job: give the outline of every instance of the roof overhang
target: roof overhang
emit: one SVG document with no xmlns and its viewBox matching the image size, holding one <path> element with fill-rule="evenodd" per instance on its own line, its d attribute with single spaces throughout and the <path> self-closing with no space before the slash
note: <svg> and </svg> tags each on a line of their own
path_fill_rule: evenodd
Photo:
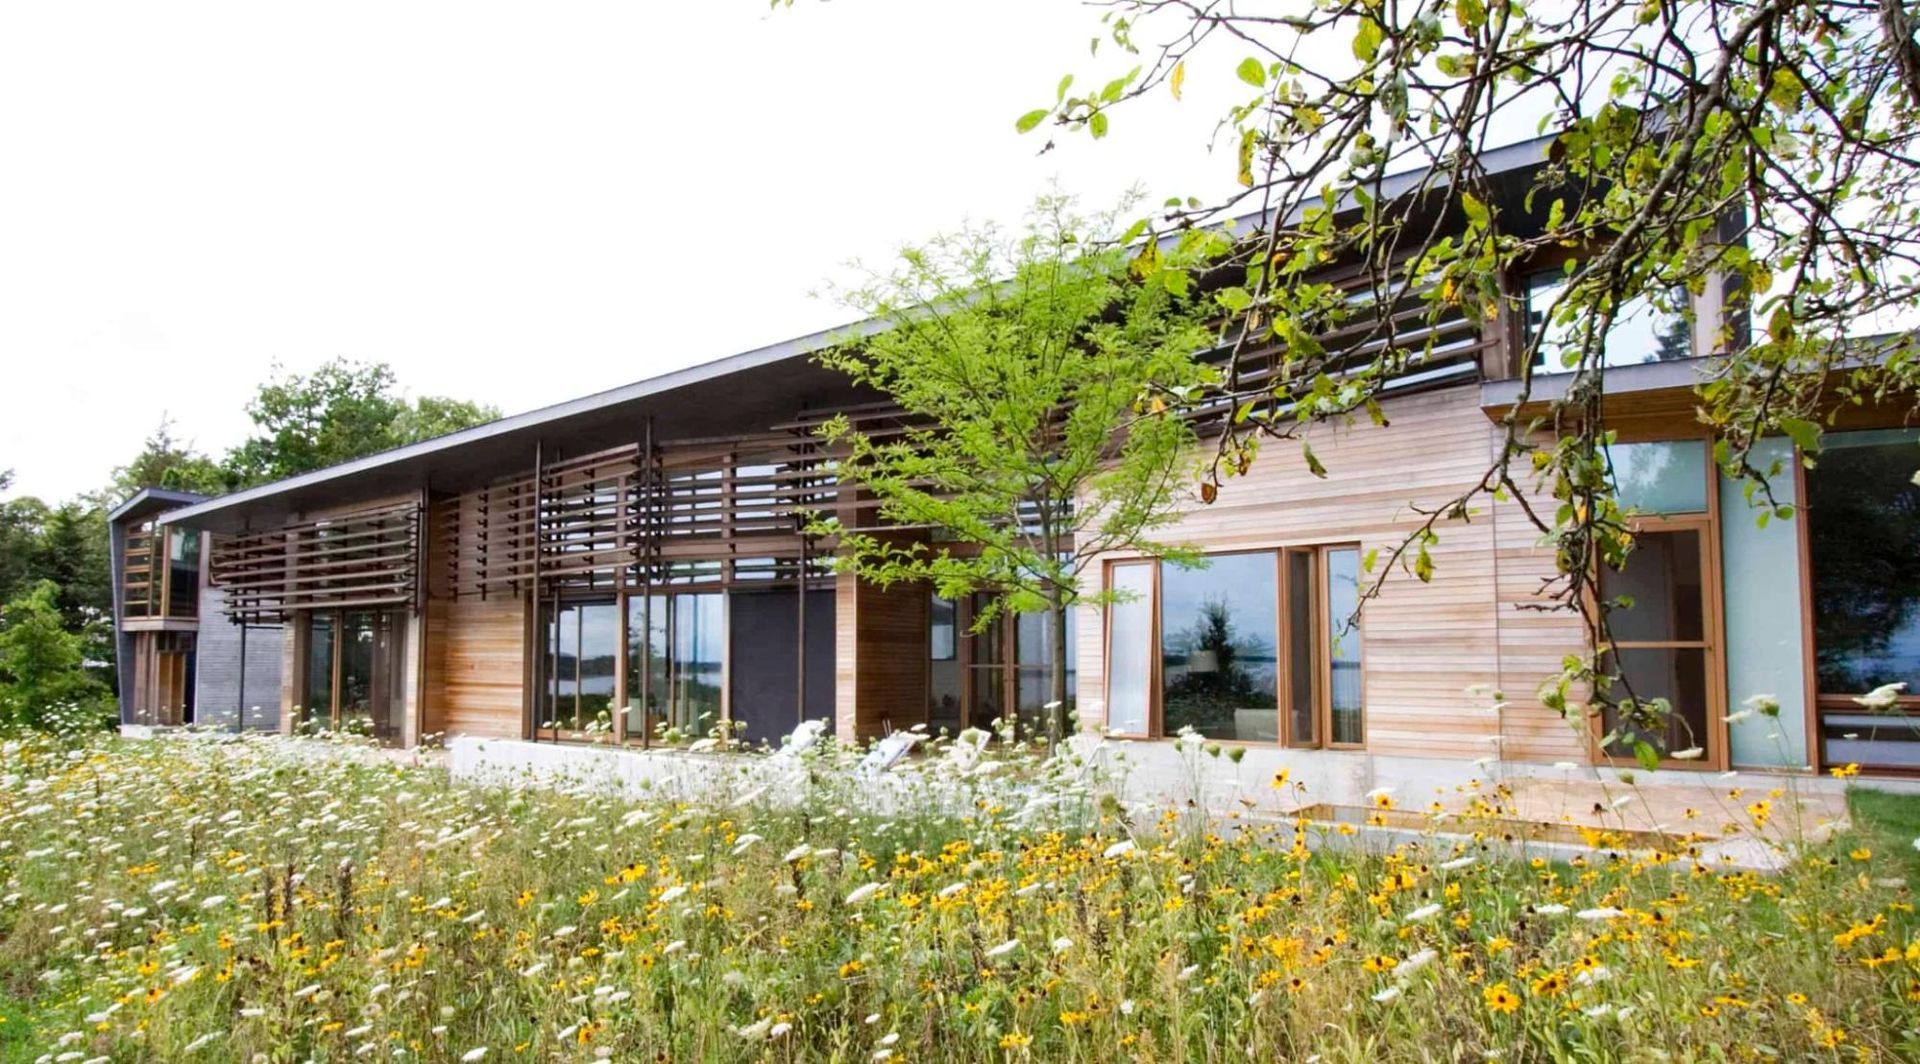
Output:
<svg viewBox="0 0 1920 1064">
<path fill-rule="evenodd" d="M 642 438 L 650 418 L 657 442 L 758 432 L 810 409 L 875 397 L 841 375 L 818 365 L 808 356 L 829 346 L 879 332 L 885 323 L 872 318 L 835 327 L 315 471 L 203 501 L 198 496 L 166 516 L 167 523 L 229 533 L 274 524 L 320 506 L 338 505 L 350 485 L 353 500 L 370 500 L 422 489 L 461 491 L 495 481 L 504 471 L 532 467 L 535 446 L 551 449 L 546 456 L 587 453 Z M 1508 180 L 1543 163 L 1555 136 L 1548 135 L 1483 152 L 1477 162 L 1487 176 Z M 1418 189 L 1431 170 L 1423 168 L 1383 177 L 1370 193 L 1381 201 L 1396 199 Z M 1227 223 L 1233 232 L 1257 231 L 1273 220 L 1272 212 L 1252 212 Z M 1352 197 L 1336 206 L 1339 213 L 1357 209 Z"/>
<path fill-rule="evenodd" d="M 112 509 L 107 515 L 109 523 L 117 523 L 146 516 L 153 513 L 171 510 L 208 501 L 210 497 L 203 494 L 155 487 L 141 488 L 132 496 Z"/>
</svg>

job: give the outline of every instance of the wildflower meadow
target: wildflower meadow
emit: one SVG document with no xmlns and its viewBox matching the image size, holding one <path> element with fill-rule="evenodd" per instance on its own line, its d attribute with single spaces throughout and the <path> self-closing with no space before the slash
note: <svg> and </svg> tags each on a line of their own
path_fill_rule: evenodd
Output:
<svg viewBox="0 0 1920 1064">
<path fill-rule="evenodd" d="M 1568 858 L 1529 857 L 1462 823 L 1371 852 L 1319 825 L 1247 811 L 1225 820 L 1149 814 L 1094 796 L 1037 810 L 1004 781 L 937 808 L 864 809 L 825 743 L 806 792 L 622 801 L 590 785 L 522 788 L 458 785 L 439 767 L 332 753 L 310 740 L 142 741 L 30 738 L 0 747 L 0 1059 L 54 1061 L 1058 1060 L 1383 1060 L 1912 1059 L 1920 1054 L 1920 946 L 1910 884 L 1917 855 L 1896 800 L 1772 874 L 1697 866 L 1684 843 L 1629 855 L 1598 844 Z"/>
</svg>

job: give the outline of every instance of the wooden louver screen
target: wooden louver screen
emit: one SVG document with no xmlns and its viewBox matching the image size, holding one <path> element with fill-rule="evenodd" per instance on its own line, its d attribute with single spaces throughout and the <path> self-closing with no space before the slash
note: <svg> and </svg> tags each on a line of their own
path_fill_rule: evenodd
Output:
<svg viewBox="0 0 1920 1064">
<path fill-rule="evenodd" d="M 833 506 L 834 484 L 813 442 L 783 435 L 707 446 L 668 447 L 643 462 L 641 447 L 627 446 L 554 462 L 531 475 L 435 502 L 435 518 L 451 590 L 456 597 L 525 592 L 537 577 L 543 593 L 559 589 L 606 589 L 673 583 L 764 584 L 794 581 L 808 549 L 801 536 L 799 512 Z M 809 563 L 810 576 L 825 575 L 825 559 Z"/>
<path fill-rule="evenodd" d="M 162 538 L 149 528 L 128 528 L 125 534 L 122 571 L 122 615 L 127 618 L 147 618 L 161 616 L 161 553 L 156 549 Z"/>
<path fill-rule="evenodd" d="M 274 530 L 220 537 L 213 546 L 210 561 L 211 582 L 221 591 L 228 616 L 238 623 L 273 624 L 300 610 L 413 607 L 419 597 L 420 507 L 410 502 L 319 520 L 290 524 Z"/>
</svg>

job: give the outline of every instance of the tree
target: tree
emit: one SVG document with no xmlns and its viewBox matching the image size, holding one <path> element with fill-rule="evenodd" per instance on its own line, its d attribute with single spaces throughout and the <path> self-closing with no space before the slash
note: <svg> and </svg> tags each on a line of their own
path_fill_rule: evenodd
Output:
<svg viewBox="0 0 1920 1064">
<path fill-rule="evenodd" d="M 938 527 L 950 539 L 938 547 L 860 529 L 833 516 L 817 523 L 815 531 L 839 536 L 843 566 L 884 587 L 900 581 L 924 582 L 949 599 L 985 590 L 994 596 L 977 623 L 983 626 L 1007 611 L 1048 613 L 1053 651 L 1049 732 L 1057 738 L 1066 701 L 1066 610 L 1105 596 L 1084 587 L 1084 570 L 1104 552 L 1130 548 L 1191 561 L 1192 551 L 1153 541 L 1151 534 L 1172 521 L 1180 494 L 1193 477 L 1193 429 L 1159 393 L 1181 395 L 1213 379 L 1195 357 L 1217 343 L 1204 306 L 1165 283 L 1135 281 L 1115 215 L 1084 219 L 1056 195 L 1038 201 L 1021 236 L 1009 237 L 992 228 L 969 229 L 902 252 L 899 269 L 843 294 L 845 303 L 889 327 L 829 349 L 819 360 L 890 396 L 902 413 L 882 430 L 836 416 L 820 434 L 847 449 L 838 476 L 874 498 L 880 519 L 894 527 Z"/>
<path fill-rule="evenodd" d="M 56 708 L 64 704 L 97 701 L 105 696 L 106 688 L 85 670 L 85 649 L 82 637 L 67 630 L 55 600 L 59 589 L 52 581 L 39 581 L 0 607 L 0 709 L 10 723 L 31 727 L 41 727 Z"/>
<path fill-rule="evenodd" d="M 124 500 L 144 488 L 155 487 L 213 495 L 228 490 L 227 475 L 220 462 L 196 450 L 191 443 L 178 441 L 172 434 L 172 418 L 163 415 L 159 424 L 146 440 L 141 451 L 131 462 L 114 470 L 111 494 L 114 500 Z"/>
<path fill-rule="evenodd" d="M 1619 568 L 1632 550 L 1632 516 L 1615 503 L 1605 470 L 1603 405 L 1607 338 L 1629 307 L 1675 289 L 1722 300 L 1733 313 L 1700 347 L 1720 353 L 1697 395 L 1723 470 L 1745 479 L 1761 520 L 1792 513 L 1748 455 L 1760 435 L 1784 434 L 1811 453 L 1832 410 L 1861 399 L 1910 401 L 1920 383 L 1920 344 L 1906 331 L 1870 339 L 1855 334 L 1908 311 L 1920 296 L 1920 51 L 1913 11 L 1899 0 L 1573 0 L 1552 4 L 1491 4 L 1481 0 L 1327 0 L 1278 8 L 1204 0 L 1109 0 L 1093 46 L 1121 59 L 1092 82 L 1047 78 L 1051 100 L 1015 120 L 1015 129 L 1105 138 L 1130 105 L 1151 93 L 1180 100 L 1190 76 L 1236 87 L 1226 112 L 1199 116 L 1225 145 L 1238 192 L 1219 200 L 1171 199 L 1155 224 L 1205 240 L 1225 215 L 1278 219 L 1240 242 L 1218 301 L 1244 322 L 1222 378 L 1225 393 L 1194 397 L 1249 411 L 1219 438 L 1210 483 L 1245 471 L 1261 438 L 1305 441 L 1319 425 L 1370 410 L 1385 385 L 1428 353 L 1410 334 L 1453 315 L 1495 324 L 1521 309 L 1510 283 L 1519 271 L 1571 254 L 1562 288 L 1520 362 L 1520 404 L 1531 401 L 1538 348 L 1550 344 L 1572 375 L 1538 418 L 1506 417 L 1504 442 L 1482 476 L 1386 555 L 1368 595 L 1394 564 L 1429 579 L 1432 545 L 1445 521 L 1468 515 L 1481 500 L 1541 493 L 1553 501 L 1526 514 L 1559 552 L 1559 574 L 1542 593 L 1583 614 L 1594 647 L 1607 643 L 1607 605 L 1593 594 L 1597 564 Z M 1500 188 L 1482 163 L 1487 149 L 1536 131 L 1552 135 L 1546 163 L 1517 195 Z M 1239 365 L 1277 347 L 1272 373 L 1242 387 Z M 1356 269 L 1363 293 L 1317 281 L 1336 262 Z M 1572 682 L 1609 680 L 1576 662 L 1553 688 L 1562 699 Z"/>
<path fill-rule="evenodd" d="M 238 487 L 286 478 L 499 418 L 497 408 L 429 395 L 410 402 L 397 392 L 395 376 L 387 364 L 334 359 L 305 376 L 276 369 L 274 377 L 262 385 L 248 409 L 257 433 L 230 452 L 224 461 L 230 486 Z"/>
</svg>

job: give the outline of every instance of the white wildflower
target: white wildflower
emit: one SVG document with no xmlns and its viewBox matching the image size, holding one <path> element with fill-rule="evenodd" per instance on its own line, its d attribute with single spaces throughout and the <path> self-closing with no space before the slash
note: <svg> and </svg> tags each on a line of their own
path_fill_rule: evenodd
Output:
<svg viewBox="0 0 1920 1064">
<path fill-rule="evenodd" d="M 1423 921 L 1438 915 L 1442 910 L 1442 905 L 1435 903 L 1430 903 L 1406 914 L 1404 921 L 1410 923 Z"/>
<path fill-rule="evenodd" d="M 1392 970 L 1391 975 L 1397 980 L 1404 980 L 1428 965 L 1438 957 L 1437 951 L 1428 947 L 1413 954 L 1398 963 Z"/>
<path fill-rule="evenodd" d="M 849 907 L 856 907 L 870 900 L 887 888 L 887 884 L 874 882 L 870 882 L 856 888 L 845 897 L 845 904 Z"/>
<path fill-rule="evenodd" d="M 1469 855 L 1444 862 L 1437 866 L 1440 870 L 1447 871 L 1459 870 L 1470 866 L 1476 863 L 1477 859 L 1474 855 Z"/>
<path fill-rule="evenodd" d="M 1387 988 L 1373 995 L 1372 1000 L 1377 1003 L 1388 1003 L 1398 998 L 1401 993 L 1401 988 L 1396 985 Z"/>
<path fill-rule="evenodd" d="M 997 945 L 986 951 L 985 956 L 989 959 L 996 959 L 1011 953 L 1020 947 L 1020 942 L 1016 939 L 1009 939 Z"/>
<path fill-rule="evenodd" d="M 1136 845 L 1131 839 L 1111 844 L 1103 853 L 1103 857 L 1107 859 L 1114 859 L 1122 857 L 1135 851 Z"/>
<path fill-rule="evenodd" d="M 1624 915 L 1622 911 L 1616 908 L 1610 906 L 1585 909 L 1575 914 L 1578 919 L 1589 921 L 1599 921 L 1616 919 Z"/>
<path fill-rule="evenodd" d="M 1064 936 L 1056 938 L 1052 941 L 1051 946 L 1055 953 L 1062 953 L 1072 948 L 1074 944 L 1072 939 Z"/>
<path fill-rule="evenodd" d="M 1875 712 L 1884 712 L 1894 708 L 1901 693 L 1905 691 L 1908 685 L 1904 682 L 1896 682 L 1882 685 L 1864 695 L 1853 697 L 1853 701 L 1867 710 Z"/>
<path fill-rule="evenodd" d="M 488 1047 L 478 1047 L 468 1050 L 461 1058 L 462 1064 L 473 1064 L 484 1059 L 488 1053 Z"/>
</svg>

